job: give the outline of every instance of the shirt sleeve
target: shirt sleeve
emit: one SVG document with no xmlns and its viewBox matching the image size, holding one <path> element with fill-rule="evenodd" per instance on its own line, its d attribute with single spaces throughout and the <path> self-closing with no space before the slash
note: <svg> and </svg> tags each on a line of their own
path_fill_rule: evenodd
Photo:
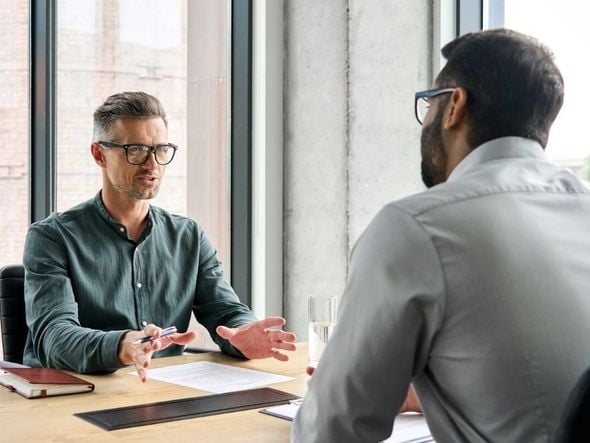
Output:
<svg viewBox="0 0 590 443">
<path fill-rule="evenodd" d="M 82 327 L 79 322 L 77 305 L 68 273 L 68 258 L 63 244 L 58 233 L 53 231 L 47 224 L 36 224 L 31 226 L 27 235 L 23 260 L 25 269 L 25 300 L 27 323 L 30 332 L 27 346 L 31 347 L 37 361 L 41 366 L 72 370 L 80 373 L 111 372 L 123 366 L 118 360 L 118 344 L 125 331 L 101 331 Z"/>
<path fill-rule="evenodd" d="M 383 441 L 391 435 L 394 419 L 405 398 L 408 387 L 413 377 L 424 369 L 434 335 L 440 327 L 444 311 L 445 286 L 439 258 L 431 239 L 413 217 L 396 207 L 391 205 L 384 208 L 372 222 L 356 245 L 351 258 L 351 269 L 348 282 L 340 303 L 338 322 L 318 366 L 309 382 L 309 390 L 295 419 L 291 439 L 298 442 Z"/>
<path fill-rule="evenodd" d="M 216 333 L 216 328 L 221 325 L 231 328 L 236 328 L 257 320 L 249 308 L 241 302 L 231 286 L 225 279 L 221 262 L 218 260 L 216 251 L 202 230 L 200 232 L 199 265 L 195 300 L 193 308 L 196 318 L 208 331 L 215 342 L 225 354 L 240 357 L 244 357 L 240 351 Z"/>
</svg>

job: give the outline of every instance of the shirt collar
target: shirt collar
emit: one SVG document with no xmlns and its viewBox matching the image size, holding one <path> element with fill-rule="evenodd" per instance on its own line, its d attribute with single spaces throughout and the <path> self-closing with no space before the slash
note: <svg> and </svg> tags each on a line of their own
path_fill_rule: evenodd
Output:
<svg viewBox="0 0 590 443">
<path fill-rule="evenodd" d="M 477 166 L 490 161 L 513 158 L 534 158 L 546 160 L 545 153 L 540 143 L 531 139 L 511 136 L 512 137 L 503 137 L 486 142 L 472 150 L 455 168 L 449 176 L 447 181 L 451 181 L 461 177 Z"/>
<path fill-rule="evenodd" d="M 106 209 L 102 200 L 101 191 L 99 191 L 96 195 L 94 199 L 94 203 L 101 217 L 121 236 L 128 239 L 127 230 L 125 226 L 114 219 L 112 217 Z M 148 217 L 147 226 L 142 236 L 137 243 L 139 243 L 149 235 L 153 226 L 153 221 L 154 219 L 151 204 L 148 213 Z"/>
<path fill-rule="evenodd" d="M 110 224 L 117 227 L 122 226 L 121 224 L 114 220 L 106 209 L 102 200 L 102 196 L 101 195 L 102 191 L 99 191 L 96 195 L 94 199 L 95 206 L 102 218 L 106 220 Z"/>
</svg>

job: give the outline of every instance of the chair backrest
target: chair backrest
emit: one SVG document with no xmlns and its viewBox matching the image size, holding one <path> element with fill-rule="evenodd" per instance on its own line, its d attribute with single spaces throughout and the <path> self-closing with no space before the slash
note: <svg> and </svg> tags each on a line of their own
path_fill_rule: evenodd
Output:
<svg viewBox="0 0 590 443">
<path fill-rule="evenodd" d="M 24 297 L 24 267 L 21 265 L 11 265 L 0 268 L 0 318 L 3 353 L 3 360 L 18 363 L 22 363 L 25 344 L 28 332 L 26 321 Z"/>
<path fill-rule="evenodd" d="M 590 439 L 590 367 L 582 375 L 576 384 L 570 395 L 565 407 L 562 424 L 556 441 L 559 443 L 587 443 Z"/>
</svg>

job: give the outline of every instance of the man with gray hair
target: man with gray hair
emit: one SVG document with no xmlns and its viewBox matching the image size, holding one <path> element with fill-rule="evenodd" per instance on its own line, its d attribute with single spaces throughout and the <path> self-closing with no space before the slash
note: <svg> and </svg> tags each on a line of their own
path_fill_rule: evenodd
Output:
<svg viewBox="0 0 590 443">
<path fill-rule="evenodd" d="M 196 337 L 196 331 L 187 331 L 192 310 L 223 351 L 231 355 L 253 358 L 273 357 L 283 361 L 289 358 L 282 351 L 294 351 L 295 334 L 272 328 L 285 324 L 282 317 L 271 317 L 258 321 L 248 307 L 242 304 L 224 277 L 216 252 L 200 226 L 191 219 L 170 213 L 149 203 L 158 193 L 167 165 L 172 161 L 178 147 L 168 141 L 166 115 L 159 99 L 142 92 L 124 92 L 110 97 L 94 112 L 94 137 L 90 152 L 102 173 L 102 189 L 94 198 L 62 213 L 55 213 L 30 227 L 24 251 L 26 312 L 29 331 L 24 357 L 25 364 L 36 367 L 56 367 L 84 373 L 110 371 L 131 364 L 135 366 L 142 381 L 146 381 L 151 358 L 181 354 L 185 345 Z M 177 326 L 177 333 L 161 338 L 162 326 Z M 146 343 L 137 343 L 144 335 L 157 339 Z"/>
</svg>

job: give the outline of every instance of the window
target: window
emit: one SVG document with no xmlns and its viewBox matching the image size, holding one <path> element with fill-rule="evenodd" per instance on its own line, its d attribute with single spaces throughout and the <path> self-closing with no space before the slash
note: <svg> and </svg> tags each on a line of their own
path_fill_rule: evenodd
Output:
<svg viewBox="0 0 590 443">
<path fill-rule="evenodd" d="M 532 0 L 505 0 L 505 26 L 535 37 L 548 46 L 555 54 L 556 62 L 562 73 L 565 83 L 565 97 L 563 107 L 552 128 L 546 152 L 551 160 L 568 168 L 586 180 L 590 180 L 590 142 L 580 134 L 587 118 L 585 113 L 588 96 L 587 89 L 587 74 L 590 64 L 586 56 L 586 40 L 584 31 L 590 10 L 590 2 L 562 2 L 554 1 L 540 2 Z M 534 10 L 534 21 L 530 16 Z"/>
<path fill-rule="evenodd" d="M 23 247 L 28 223 L 29 210 L 28 185 L 29 181 L 28 162 L 29 139 L 28 135 L 29 119 L 29 76 L 28 72 L 29 34 L 29 2 L 18 2 L 11 0 L 0 0 L 0 33 L 3 37 L 3 43 L 0 52 L 0 117 L 0 173 L 0 210 L 2 214 L 0 221 L 0 266 L 22 262 Z"/>
</svg>

